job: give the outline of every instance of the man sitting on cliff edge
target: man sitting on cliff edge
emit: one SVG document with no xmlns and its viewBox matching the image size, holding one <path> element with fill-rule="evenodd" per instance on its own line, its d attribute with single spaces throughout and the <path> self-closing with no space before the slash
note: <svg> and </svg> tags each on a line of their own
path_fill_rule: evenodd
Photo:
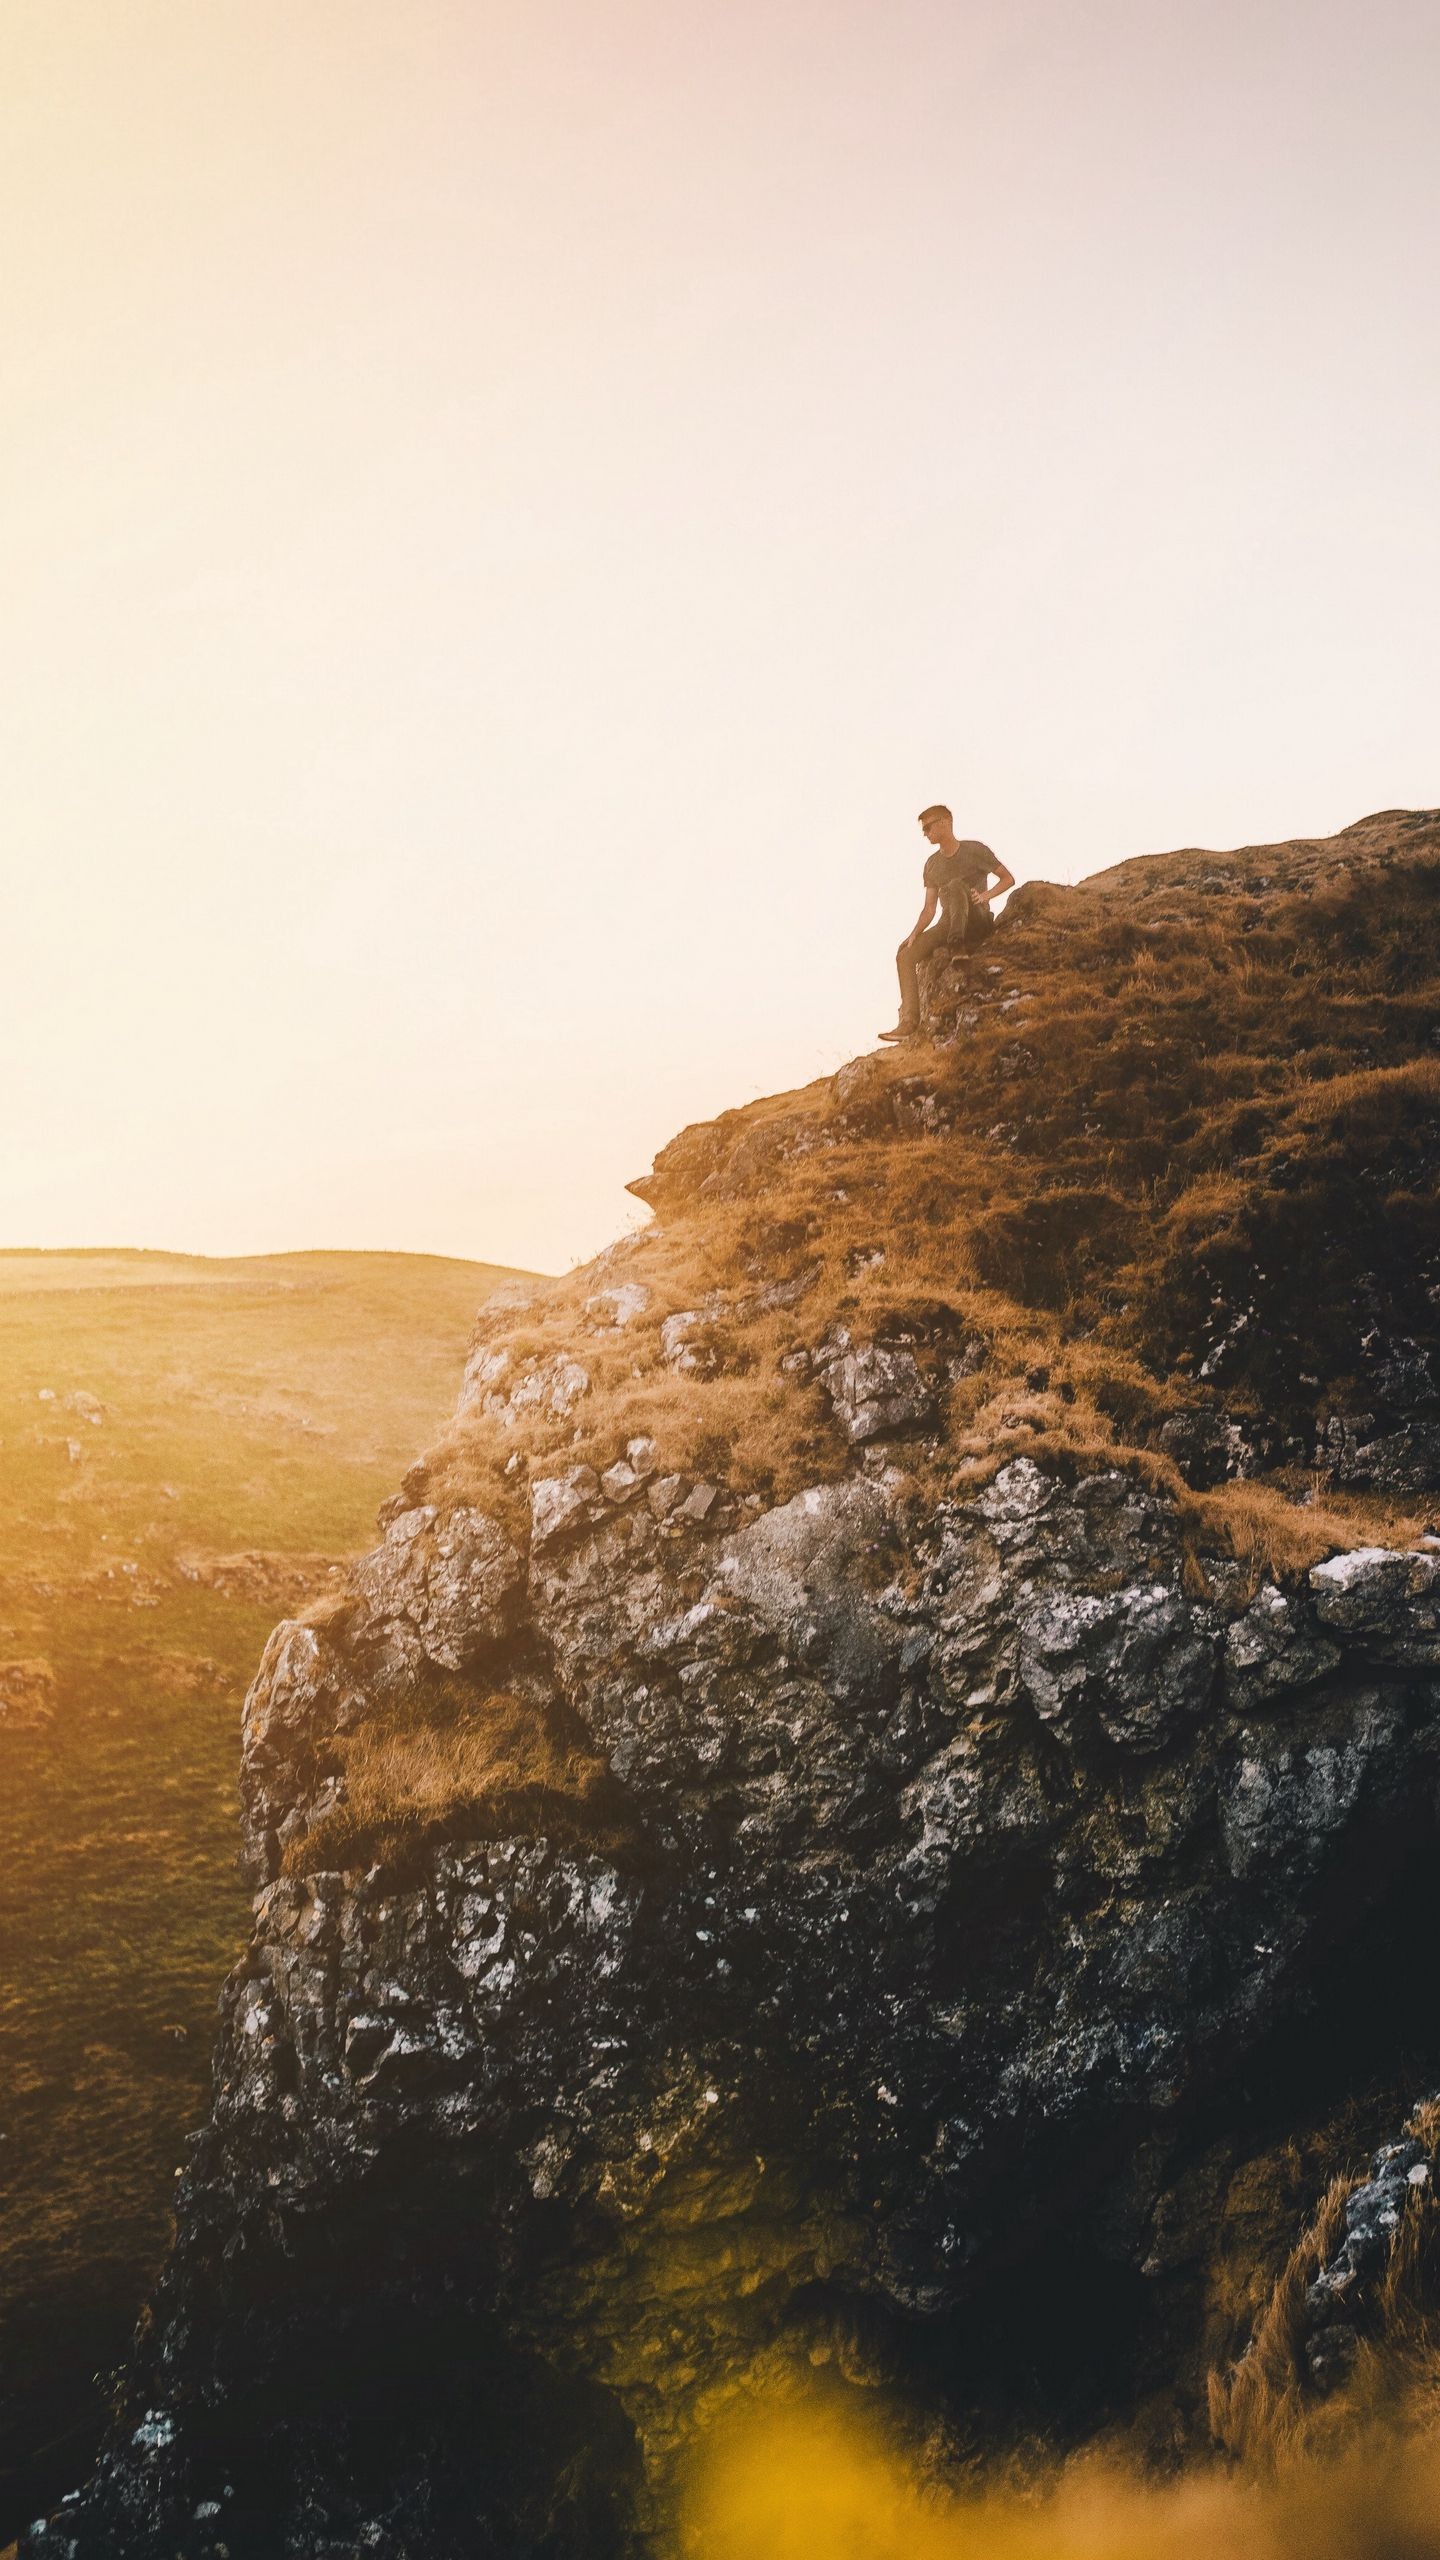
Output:
<svg viewBox="0 0 1440 2560">
<path fill-rule="evenodd" d="M 920 1026 L 918 967 L 920 960 L 941 949 L 956 952 L 976 950 L 995 928 L 991 902 L 1014 884 L 1013 876 L 985 844 L 973 839 L 956 839 L 951 809 L 937 803 L 920 812 L 919 825 L 933 848 L 924 866 L 925 899 L 918 921 L 898 948 L 896 958 L 900 987 L 900 1010 L 897 1026 L 878 1035 L 884 1041 L 899 1041 L 914 1035 Z M 941 921 L 934 922 L 938 903 Z"/>
</svg>

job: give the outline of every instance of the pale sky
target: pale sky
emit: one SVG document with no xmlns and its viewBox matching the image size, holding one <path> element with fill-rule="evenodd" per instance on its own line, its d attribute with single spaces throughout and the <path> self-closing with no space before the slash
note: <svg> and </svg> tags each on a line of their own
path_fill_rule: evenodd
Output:
<svg viewBox="0 0 1440 2560">
<path fill-rule="evenodd" d="M 620 1187 L 683 1122 L 835 1067 L 894 1017 L 892 951 L 919 906 L 917 809 L 941 797 L 1023 877 L 1069 878 L 1136 852 L 1331 831 L 1377 807 L 1440 802 L 1440 185 L 1440 12 L 1431 0 L 560 0 L 0 0 L 0 758 L 6 817 L 0 1244 L 131 1243 L 224 1252 L 324 1246 L 417 1248 L 563 1268 L 637 1215 Z"/>
</svg>

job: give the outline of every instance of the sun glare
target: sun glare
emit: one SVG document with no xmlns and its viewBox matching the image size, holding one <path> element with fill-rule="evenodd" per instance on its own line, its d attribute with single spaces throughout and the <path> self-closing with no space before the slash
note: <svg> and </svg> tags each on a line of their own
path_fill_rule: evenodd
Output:
<svg viewBox="0 0 1440 2560">
<path fill-rule="evenodd" d="M 683 2560 L 1432 2560 L 1440 2550 L 1440 2462 L 1429 2442 L 1367 2443 L 1340 2463 L 1303 2462 L 1264 2485 L 1219 2468 L 1177 2480 L 1149 2479 L 1088 2459 L 1034 2489 L 965 2496 L 947 2492 L 942 2473 L 888 2440 L 880 2424 L 818 2406 L 718 2428 L 696 2461 L 679 2537 Z"/>
</svg>

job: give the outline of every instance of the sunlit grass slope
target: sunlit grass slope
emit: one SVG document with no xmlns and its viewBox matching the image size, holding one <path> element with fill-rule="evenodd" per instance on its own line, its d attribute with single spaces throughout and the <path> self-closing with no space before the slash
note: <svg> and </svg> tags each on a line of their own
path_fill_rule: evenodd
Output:
<svg viewBox="0 0 1440 2560">
<path fill-rule="evenodd" d="M 375 1507 L 452 1405 L 475 1307 L 503 1274 L 495 1266 L 409 1255 L 305 1254 L 226 1263 L 157 1253 L 0 1253 L 0 2054 L 0 2154 L 8 2200 L 0 2235 L 0 2361 L 7 2378 L 0 2436 L 4 2519 L 28 2510 L 52 2444 L 63 2471 L 98 2413 L 93 2368 L 119 2354 L 164 2235 L 171 2174 L 203 2103 L 214 2001 L 246 1916 L 234 1862 L 239 1703 L 276 1615 L 327 1585 L 330 1563 L 369 1541 Z"/>
</svg>

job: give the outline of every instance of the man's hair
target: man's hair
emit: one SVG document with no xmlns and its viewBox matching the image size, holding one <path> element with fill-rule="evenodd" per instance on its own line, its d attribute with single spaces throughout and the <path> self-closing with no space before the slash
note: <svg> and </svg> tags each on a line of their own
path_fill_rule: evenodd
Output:
<svg viewBox="0 0 1440 2560">
<path fill-rule="evenodd" d="M 919 823 L 923 824 L 932 819 L 942 818 L 953 823 L 953 812 L 943 804 L 932 804 L 919 813 Z"/>
</svg>

